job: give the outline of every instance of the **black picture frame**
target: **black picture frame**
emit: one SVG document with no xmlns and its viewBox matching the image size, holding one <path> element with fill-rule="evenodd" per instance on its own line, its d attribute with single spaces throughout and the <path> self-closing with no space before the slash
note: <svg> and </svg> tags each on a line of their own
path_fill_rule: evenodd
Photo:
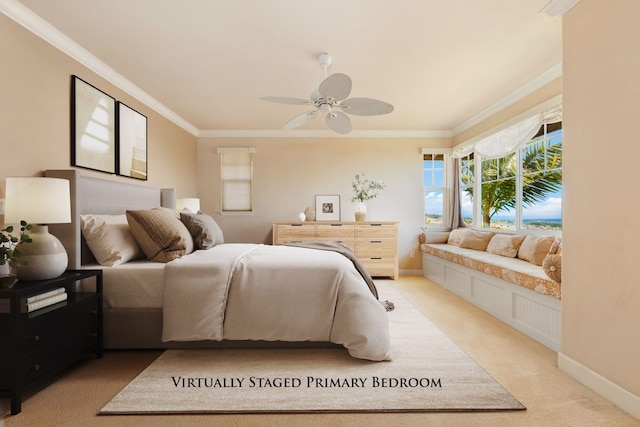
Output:
<svg viewBox="0 0 640 427">
<path fill-rule="evenodd" d="M 72 74 L 71 94 L 71 165 L 84 168 L 112 174 L 116 172 L 115 154 L 116 150 L 116 100 L 105 92 L 76 76 Z"/>
<path fill-rule="evenodd" d="M 116 133 L 117 137 L 116 152 L 116 173 L 119 175 L 142 180 L 147 180 L 148 172 L 148 156 L 147 152 L 148 144 L 148 136 L 147 117 L 123 103 L 118 101 L 116 113 Z"/>
<path fill-rule="evenodd" d="M 316 221 L 340 221 L 341 217 L 340 199 L 340 195 L 316 195 L 316 204 L 315 208 L 316 214 Z"/>
</svg>

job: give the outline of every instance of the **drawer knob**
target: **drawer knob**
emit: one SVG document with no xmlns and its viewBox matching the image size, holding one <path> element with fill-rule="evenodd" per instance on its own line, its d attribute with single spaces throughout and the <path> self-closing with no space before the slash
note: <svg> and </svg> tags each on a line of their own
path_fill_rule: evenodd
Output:
<svg viewBox="0 0 640 427">
<path fill-rule="evenodd" d="M 369 259 L 376 260 L 380 260 L 383 258 L 379 257 L 372 257 Z"/>
<path fill-rule="evenodd" d="M 382 243 L 382 241 L 380 240 L 371 240 L 370 243 Z"/>
<path fill-rule="evenodd" d="M 40 365 L 38 364 L 36 364 L 31 366 L 31 370 L 32 372 L 36 372 L 40 370 Z"/>
<path fill-rule="evenodd" d="M 40 340 L 40 335 L 36 335 L 34 336 L 33 336 L 31 340 L 34 342 L 39 342 Z"/>
<path fill-rule="evenodd" d="M 89 310 L 89 314 L 94 315 L 98 315 L 98 311 L 96 310 Z"/>
</svg>

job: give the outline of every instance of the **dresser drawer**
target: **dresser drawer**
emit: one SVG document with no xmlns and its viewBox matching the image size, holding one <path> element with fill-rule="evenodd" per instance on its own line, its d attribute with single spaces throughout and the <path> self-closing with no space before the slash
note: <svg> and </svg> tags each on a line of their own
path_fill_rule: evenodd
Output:
<svg viewBox="0 0 640 427">
<path fill-rule="evenodd" d="M 345 225 L 341 224 L 316 224 L 316 234 L 319 239 L 353 239 L 355 236 L 355 226 L 348 224 Z"/>
<path fill-rule="evenodd" d="M 372 257 L 394 258 L 397 251 L 396 243 L 395 239 L 385 238 L 376 239 L 369 238 L 365 239 L 359 237 L 356 241 L 356 256 L 365 258 Z"/>
<path fill-rule="evenodd" d="M 383 258 L 377 258 L 359 258 L 362 264 L 367 270 L 371 276 L 387 276 L 395 278 L 396 274 L 396 264 L 395 259 Z"/>
<path fill-rule="evenodd" d="M 360 224 L 356 225 L 355 232 L 356 232 L 355 237 L 358 238 L 396 238 L 396 226 L 392 224 L 371 223 L 362 225 Z"/>
<path fill-rule="evenodd" d="M 274 244 L 284 244 L 294 242 L 311 241 L 315 240 L 316 230 L 315 224 L 276 224 L 274 227 Z"/>
</svg>

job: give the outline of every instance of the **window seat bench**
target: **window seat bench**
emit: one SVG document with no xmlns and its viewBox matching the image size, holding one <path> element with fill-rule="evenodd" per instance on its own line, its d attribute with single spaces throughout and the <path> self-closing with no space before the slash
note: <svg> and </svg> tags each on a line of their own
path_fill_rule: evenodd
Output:
<svg viewBox="0 0 640 427">
<path fill-rule="evenodd" d="M 514 256 L 504 256 L 482 250 L 461 247 L 441 234 L 440 239 L 423 236 L 421 247 L 423 276 L 435 282 L 551 349 L 560 352 L 561 338 L 561 283 L 550 279 L 541 266 Z"/>
</svg>

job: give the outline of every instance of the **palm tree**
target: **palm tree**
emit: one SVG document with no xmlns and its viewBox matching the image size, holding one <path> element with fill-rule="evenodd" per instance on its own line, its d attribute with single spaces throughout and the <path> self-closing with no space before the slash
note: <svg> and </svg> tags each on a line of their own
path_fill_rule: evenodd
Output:
<svg viewBox="0 0 640 427">
<path fill-rule="evenodd" d="M 562 143 L 545 147 L 544 141 L 541 137 L 539 140 L 527 145 L 522 154 L 522 203 L 524 207 L 532 206 L 539 202 L 546 200 L 547 195 L 560 189 L 562 184 L 562 172 L 561 168 L 562 156 Z M 481 203 L 483 227 L 489 228 L 492 216 L 501 211 L 508 211 L 516 207 L 516 189 L 517 159 L 516 152 L 502 158 L 483 161 L 482 176 L 482 199 Z M 473 200 L 473 186 L 464 189 Z M 463 176 L 463 182 L 467 178 Z"/>
</svg>

